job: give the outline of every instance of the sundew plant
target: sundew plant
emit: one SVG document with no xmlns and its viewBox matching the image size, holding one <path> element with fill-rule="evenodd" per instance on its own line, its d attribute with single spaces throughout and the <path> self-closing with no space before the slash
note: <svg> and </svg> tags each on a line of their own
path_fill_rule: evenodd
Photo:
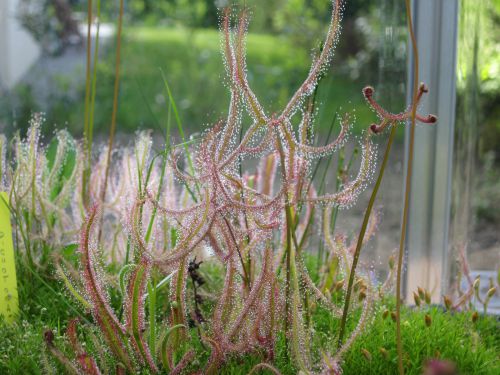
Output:
<svg viewBox="0 0 500 375">
<path fill-rule="evenodd" d="M 411 106 L 399 114 L 390 113 L 377 104 L 374 87 L 365 87 L 362 93 L 380 121 L 367 127 L 359 139 L 361 151 L 358 170 L 349 178 L 347 169 L 336 191 L 327 192 L 313 180 L 317 163 L 345 147 L 355 117 L 349 113 L 338 114 L 339 126 L 333 141 L 317 147 L 314 133 L 315 89 L 331 63 L 340 33 L 344 0 L 333 0 L 328 32 L 306 78 L 280 112 L 268 113 L 248 82 L 244 43 L 250 18 L 247 9 L 237 14 L 228 8 L 221 15 L 221 49 L 226 70 L 230 101 L 227 116 L 205 131 L 199 139 L 172 146 L 168 134 L 164 151 L 155 154 L 149 133 L 139 133 L 134 147 L 103 148 L 86 165 L 88 145 L 75 142 L 67 132 L 60 132 L 46 148 L 38 143 L 42 117 L 35 116 L 26 140 L 16 136 L 10 144 L 0 137 L 2 161 L 2 188 L 9 192 L 10 206 L 15 222 L 16 242 L 33 269 L 42 269 L 51 263 L 73 298 L 92 317 L 72 320 L 67 327 L 67 342 L 58 345 L 51 330 L 45 332 L 47 348 L 68 373 L 179 373 L 186 371 L 216 375 L 232 357 L 256 355 L 262 360 L 252 371 L 264 369 L 278 374 L 282 370 L 304 373 L 341 374 L 344 355 L 371 322 L 375 301 L 393 290 L 396 259 L 387 259 L 391 271 L 386 281 L 379 283 L 358 262 L 361 246 L 376 233 L 377 217 L 371 211 L 397 125 L 413 118 L 422 123 L 436 123 L 436 116 L 415 114 L 415 108 L 428 88 L 421 83 Z M 347 237 L 333 233 L 332 211 L 350 208 L 375 178 L 377 153 L 374 137 L 382 137 L 390 130 L 389 140 L 359 237 L 348 242 Z M 314 309 L 321 309 L 340 323 L 340 332 L 330 331 L 331 340 L 317 344 L 315 320 L 310 317 Z M 220 276 L 217 287 L 206 298 L 197 290 L 206 282 L 199 272 L 201 259 L 212 265 Z M 327 250 L 318 275 L 312 275 L 306 261 L 315 250 L 312 239 L 318 237 Z M 279 369 L 272 363 L 283 346 L 291 368 Z M 346 329 L 346 318 L 358 320 L 354 329 Z M 94 336 L 93 346 L 81 343 L 83 337 Z M 15 164 L 5 161 L 12 151 Z M 169 109 L 178 117 L 174 102 Z"/>
</svg>

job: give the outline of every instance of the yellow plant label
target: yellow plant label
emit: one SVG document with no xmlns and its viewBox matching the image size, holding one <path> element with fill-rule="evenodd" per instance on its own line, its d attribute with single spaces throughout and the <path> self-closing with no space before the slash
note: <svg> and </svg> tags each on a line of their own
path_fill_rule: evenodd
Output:
<svg viewBox="0 0 500 375">
<path fill-rule="evenodd" d="M 12 229 L 10 219 L 10 211 L 8 205 L 8 195 L 4 192 L 0 192 L 0 315 L 3 315 L 4 319 L 7 323 L 12 323 L 18 315 L 18 299 L 14 251 L 12 237 Z"/>
</svg>

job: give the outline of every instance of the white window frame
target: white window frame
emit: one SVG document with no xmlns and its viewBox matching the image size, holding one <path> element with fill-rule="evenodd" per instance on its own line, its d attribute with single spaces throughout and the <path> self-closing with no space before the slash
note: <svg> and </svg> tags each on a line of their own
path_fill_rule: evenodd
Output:
<svg viewBox="0 0 500 375">
<path fill-rule="evenodd" d="M 411 193 L 406 241 L 406 260 L 408 265 L 404 280 L 404 290 L 408 300 L 419 286 L 428 289 L 432 294 L 432 302 L 440 302 L 446 290 L 449 265 L 448 251 L 451 193 L 452 165 L 456 96 L 456 61 L 458 10 L 458 0 L 412 0 L 412 13 L 419 54 L 419 80 L 430 88 L 418 110 L 423 114 L 432 113 L 439 117 L 436 125 L 416 125 L 413 170 L 410 189 Z M 414 65 L 411 44 L 408 55 L 408 82 L 407 99 L 410 104 L 413 90 L 413 79 Z M 407 127 L 405 137 L 405 167 L 408 156 L 409 126 Z"/>
</svg>

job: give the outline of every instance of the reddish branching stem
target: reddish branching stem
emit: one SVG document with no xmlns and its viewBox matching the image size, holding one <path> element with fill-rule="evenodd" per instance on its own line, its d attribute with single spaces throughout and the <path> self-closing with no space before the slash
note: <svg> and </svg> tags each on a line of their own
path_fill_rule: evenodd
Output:
<svg viewBox="0 0 500 375">
<path fill-rule="evenodd" d="M 363 94 L 369 105 L 376 113 L 381 121 L 379 124 L 373 124 L 369 127 L 371 131 L 376 134 L 381 133 L 385 128 L 398 122 L 402 122 L 410 119 L 412 112 L 412 105 L 406 111 L 396 114 L 391 113 L 382 108 L 382 107 L 374 98 L 375 88 L 368 86 L 363 89 Z M 416 118 L 420 123 L 433 124 L 437 122 L 437 116 L 430 114 L 425 117 L 417 113 Z M 419 104 L 423 94 L 429 92 L 425 84 L 422 82 L 417 93 L 415 106 Z"/>
</svg>

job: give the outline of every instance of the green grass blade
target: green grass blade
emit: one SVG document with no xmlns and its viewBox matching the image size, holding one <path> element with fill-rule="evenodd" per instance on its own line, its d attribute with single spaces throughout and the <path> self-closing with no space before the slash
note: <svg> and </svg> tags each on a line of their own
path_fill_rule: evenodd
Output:
<svg viewBox="0 0 500 375">
<path fill-rule="evenodd" d="M 166 285 L 167 285 L 169 281 L 170 281 L 177 271 L 178 270 L 175 270 L 159 282 L 154 288 L 155 293 L 156 293 Z M 149 294 L 149 290 L 148 293 L 145 294 L 145 298 L 148 298 Z"/>
<path fill-rule="evenodd" d="M 182 123 L 179 114 L 176 104 L 164 73 L 162 69 L 160 68 L 161 75 L 168 95 L 170 104 L 171 105 L 178 128 L 179 134 L 184 144 L 184 148 L 185 150 L 189 168 L 191 174 L 194 174 L 194 168 L 190 152 L 187 146 Z M 199 188 L 197 184 L 196 187 L 199 194 Z"/>
<path fill-rule="evenodd" d="M 170 368 L 168 358 L 167 349 L 169 342 L 169 340 L 172 334 L 179 329 L 184 328 L 186 328 L 186 326 L 182 324 L 178 324 L 168 329 L 164 336 L 161 340 L 161 359 L 163 366 L 164 370 L 170 370 Z"/>
</svg>

